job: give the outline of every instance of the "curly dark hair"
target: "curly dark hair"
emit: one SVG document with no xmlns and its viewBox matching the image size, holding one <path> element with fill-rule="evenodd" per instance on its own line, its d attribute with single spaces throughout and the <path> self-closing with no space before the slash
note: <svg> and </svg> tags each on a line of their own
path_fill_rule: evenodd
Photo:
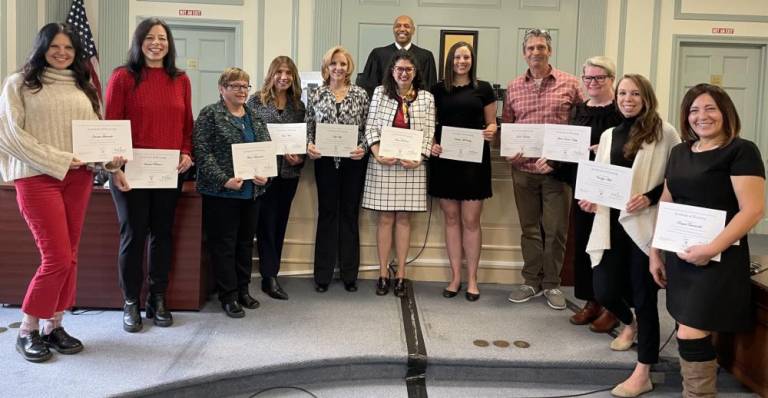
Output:
<svg viewBox="0 0 768 398">
<path fill-rule="evenodd" d="M 143 76 L 143 71 L 146 66 L 145 56 L 142 51 L 142 45 L 146 36 L 153 27 L 159 25 L 163 27 L 166 33 L 168 44 L 168 52 L 163 60 L 163 68 L 168 76 L 172 78 L 182 75 L 185 72 L 175 66 L 176 54 L 175 44 L 171 30 L 165 21 L 158 18 L 152 17 L 141 21 L 136 28 L 133 35 L 127 58 L 127 62 L 123 65 L 134 77 L 134 87 L 137 87 L 142 80 Z"/>
<path fill-rule="evenodd" d="M 31 51 L 25 63 L 20 70 L 24 78 L 24 85 L 35 92 L 39 92 L 43 86 L 42 76 L 45 68 L 49 66 L 46 60 L 45 56 L 55 37 L 59 34 L 65 34 L 69 39 L 75 52 L 74 60 L 68 68 L 73 72 L 76 86 L 88 97 L 95 113 L 100 115 L 100 100 L 97 90 L 91 81 L 91 76 L 87 64 L 87 55 L 79 38 L 70 25 L 65 23 L 49 23 L 41 28 L 36 37 Z"/>
<path fill-rule="evenodd" d="M 398 87 L 393 76 L 393 71 L 397 62 L 401 60 L 405 60 L 411 63 L 414 67 L 414 77 L 412 82 L 412 86 L 416 94 L 422 87 L 421 73 L 419 69 L 419 66 L 415 58 L 410 52 L 403 50 L 399 50 L 394 53 L 389 63 L 382 83 L 384 88 L 384 93 L 393 99 L 398 99 Z"/>
</svg>

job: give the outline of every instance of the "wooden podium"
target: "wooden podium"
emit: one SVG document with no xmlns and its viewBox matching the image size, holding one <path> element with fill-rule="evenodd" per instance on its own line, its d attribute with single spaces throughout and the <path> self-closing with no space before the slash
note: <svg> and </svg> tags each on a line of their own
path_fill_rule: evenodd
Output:
<svg viewBox="0 0 768 398">
<path fill-rule="evenodd" d="M 80 243 L 76 303 L 76 307 L 107 308 L 122 308 L 123 300 L 118 281 L 117 257 L 119 246 L 119 228 L 115 207 L 108 189 L 94 188 L 87 213 Z M 201 200 L 194 188 L 194 182 L 185 182 L 177 207 L 174 229 L 174 251 L 167 297 L 167 304 L 171 310 L 199 310 L 206 301 L 208 286 L 208 269 L 203 260 L 202 245 Z M 0 303 L 15 305 L 21 304 L 28 284 L 41 261 L 31 233 L 20 214 L 16 200 L 16 194 L 14 185 L 0 185 Z M 147 287 L 145 283 L 142 299 L 143 304 Z"/>
</svg>

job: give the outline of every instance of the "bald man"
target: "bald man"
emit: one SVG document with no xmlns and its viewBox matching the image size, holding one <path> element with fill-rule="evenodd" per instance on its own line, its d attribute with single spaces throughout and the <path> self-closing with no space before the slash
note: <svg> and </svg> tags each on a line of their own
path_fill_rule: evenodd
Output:
<svg viewBox="0 0 768 398">
<path fill-rule="evenodd" d="M 431 51 L 419 47 L 411 42 L 413 36 L 415 32 L 415 25 L 411 17 L 404 15 L 397 17 L 393 25 L 393 31 L 395 42 L 387 46 L 375 48 L 370 53 L 363 71 L 357 78 L 356 84 L 364 88 L 370 97 L 377 86 L 381 85 L 387 67 L 393 54 L 400 49 L 405 49 L 414 55 L 417 61 L 423 87 L 430 89 L 437 81 L 437 76 L 434 57 Z"/>
</svg>

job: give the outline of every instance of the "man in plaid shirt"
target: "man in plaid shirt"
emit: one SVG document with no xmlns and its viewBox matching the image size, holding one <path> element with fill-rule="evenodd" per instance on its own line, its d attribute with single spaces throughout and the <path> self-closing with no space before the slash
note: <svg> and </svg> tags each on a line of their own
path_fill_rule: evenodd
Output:
<svg viewBox="0 0 768 398">
<path fill-rule="evenodd" d="M 522 273 L 524 283 L 515 287 L 508 297 L 511 302 L 520 303 L 544 294 L 551 308 L 561 310 L 566 308 L 565 298 L 560 290 L 560 274 L 564 257 L 571 195 L 570 186 L 552 176 L 556 163 L 542 158 L 526 158 L 520 153 L 506 159 L 511 163 L 515 197 L 522 232 L 521 245 L 524 261 Z M 508 84 L 502 119 L 506 123 L 541 124 L 567 124 L 571 109 L 584 100 L 577 78 L 555 68 L 548 63 L 552 52 L 551 37 L 546 30 L 532 29 L 525 33 L 523 44 L 523 54 L 529 67 L 526 72 Z"/>
</svg>

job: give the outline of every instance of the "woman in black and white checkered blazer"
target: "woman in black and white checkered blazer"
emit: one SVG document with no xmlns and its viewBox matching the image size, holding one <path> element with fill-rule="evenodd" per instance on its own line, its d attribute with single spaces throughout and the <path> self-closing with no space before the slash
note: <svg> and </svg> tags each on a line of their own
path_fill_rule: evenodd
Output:
<svg viewBox="0 0 768 398">
<path fill-rule="evenodd" d="M 380 277 L 377 283 L 377 295 L 386 295 L 390 287 L 387 270 L 392 243 L 392 231 L 394 226 L 396 255 L 398 265 L 394 293 L 398 297 L 405 295 L 405 264 L 410 241 L 410 213 L 417 211 L 427 211 L 427 173 L 424 162 L 429 156 L 435 128 L 435 110 L 433 95 L 421 86 L 421 77 L 414 57 L 406 51 L 399 51 L 393 55 L 382 85 L 374 90 L 365 131 L 366 141 L 373 155 L 369 161 L 363 194 L 363 208 L 378 211 L 377 242 L 380 267 Z M 382 129 L 387 126 L 409 129 L 421 136 L 421 158 L 416 161 L 379 156 L 379 145 Z"/>
</svg>

